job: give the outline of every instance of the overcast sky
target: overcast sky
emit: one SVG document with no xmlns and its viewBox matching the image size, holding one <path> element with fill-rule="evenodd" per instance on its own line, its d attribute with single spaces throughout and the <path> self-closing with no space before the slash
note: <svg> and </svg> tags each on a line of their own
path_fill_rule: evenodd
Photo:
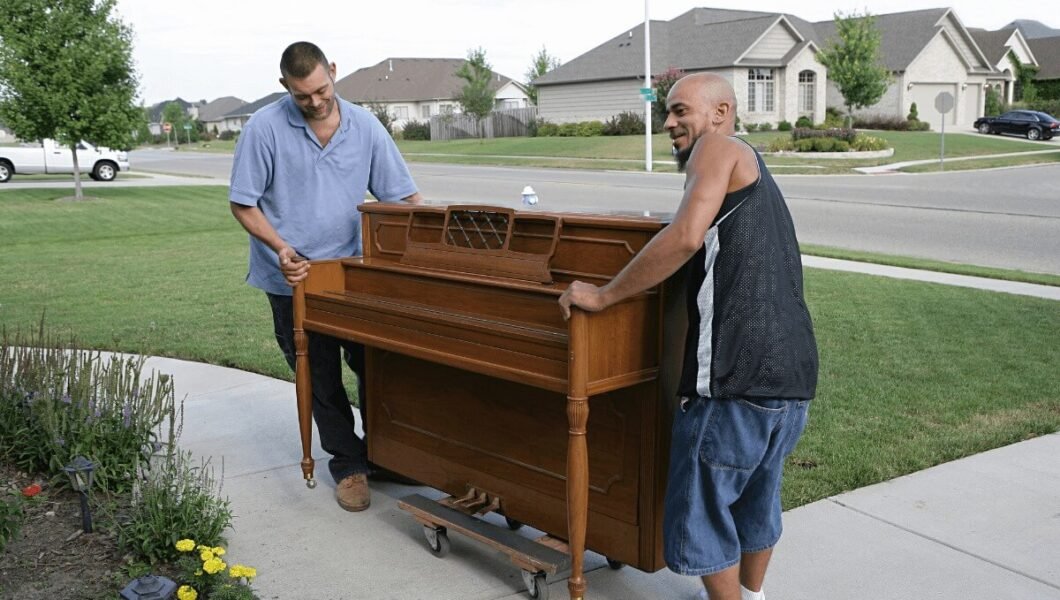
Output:
<svg viewBox="0 0 1060 600">
<path fill-rule="evenodd" d="M 645 7 L 643 0 L 340 0 L 302 4 L 288 0 L 256 0 L 248 3 L 225 0 L 185 0 L 175 3 L 152 0 L 118 0 L 118 13 L 135 31 L 134 55 L 141 82 L 141 100 L 149 105 L 179 96 L 190 101 L 233 95 L 249 102 L 281 89 L 277 81 L 279 56 L 292 41 L 307 40 L 318 44 L 337 66 L 339 78 L 389 57 L 463 58 L 471 48 L 482 47 L 495 71 L 522 82 L 533 57 L 543 47 L 564 63 L 644 21 Z M 702 4 L 689 0 L 650 0 L 649 9 L 652 20 L 669 20 L 696 6 L 789 13 L 812 22 L 831 19 L 835 12 L 867 11 L 877 14 L 934 8 L 947 4 L 912 0 L 804 0 L 800 3 L 769 0 L 720 1 Z M 1060 29 L 1060 17 L 1042 0 L 951 0 L 949 4 L 966 27 L 997 29 L 1016 19 L 1034 19 Z"/>
</svg>

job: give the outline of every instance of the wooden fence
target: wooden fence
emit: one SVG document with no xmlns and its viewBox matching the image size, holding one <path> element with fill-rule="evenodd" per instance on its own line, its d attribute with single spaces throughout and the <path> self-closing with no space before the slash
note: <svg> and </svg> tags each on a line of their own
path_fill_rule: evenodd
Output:
<svg viewBox="0 0 1060 600">
<path fill-rule="evenodd" d="M 432 116 L 430 120 L 431 140 L 448 140 L 483 137 L 484 138 L 530 136 L 530 125 L 537 119 L 537 107 L 532 107 L 493 111 L 478 124 L 473 116 L 462 114 L 445 114 Z M 481 130 L 481 137 L 475 131 L 478 126 Z"/>
</svg>

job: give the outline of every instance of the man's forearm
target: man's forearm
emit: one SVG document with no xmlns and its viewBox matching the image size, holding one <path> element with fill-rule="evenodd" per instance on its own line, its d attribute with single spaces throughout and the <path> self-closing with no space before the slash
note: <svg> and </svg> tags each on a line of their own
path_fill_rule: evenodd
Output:
<svg viewBox="0 0 1060 600">
<path fill-rule="evenodd" d="M 230 202 L 230 208 L 235 218 L 249 234 L 267 245 L 277 253 L 287 245 L 259 208 L 255 206 L 248 206 Z"/>
</svg>

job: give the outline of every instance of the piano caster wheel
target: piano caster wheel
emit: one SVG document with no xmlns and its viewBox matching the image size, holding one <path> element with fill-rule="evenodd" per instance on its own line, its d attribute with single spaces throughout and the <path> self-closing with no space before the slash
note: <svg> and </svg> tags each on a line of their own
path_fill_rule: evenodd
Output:
<svg viewBox="0 0 1060 600">
<path fill-rule="evenodd" d="M 608 565 L 610 569 L 614 570 L 618 570 L 623 568 L 624 564 L 620 561 L 615 560 L 608 558 L 606 560 Z"/>
<path fill-rule="evenodd" d="M 306 487 L 309 489 L 315 489 L 317 485 L 317 484 L 315 480 L 316 479 L 310 478 L 306 480 Z"/>
<path fill-rule="evenodd" d="M 534 573 L 526 570 L 522 570 L 522 577 L 527 589 L 527 593 L 530 598 L 537 600 L 548 600 L 549 596 L 549 589 L 546 579 L 546 575 L 543 571 Z"/>
<path fill-rule="evenodd" d="M 523 523 L 517 520 L 513 519 L 509 517 L 504 517 L 508 528 L 513 531 L 517 531 L 523 527 Z"/>
<path fill-rule="evenodd" d="M 424 526 L 423 529 L 428 545 L 429 551 L 435 556 L 441 558 L 447 555 L 450 550 L 451 546 L 445 527 L 436 527 Z"/>
</svg>

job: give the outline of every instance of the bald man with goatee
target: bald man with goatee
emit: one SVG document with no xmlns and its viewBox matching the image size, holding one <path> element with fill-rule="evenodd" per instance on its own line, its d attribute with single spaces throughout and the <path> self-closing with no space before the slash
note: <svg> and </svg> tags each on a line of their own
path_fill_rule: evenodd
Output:
<svg viewBox="0 0 1060 600">
<path fill-rule="evenodd" d="M 802 435 L 817 382 L 818 358 L 811 318 L 804 301 L 801 258 L 792 220 L 781 193 L 757 151 L 734 136 L 737 102 L 731 84 L 715 74 L 697 73 L 678 80 L 667 97 L 668 115 L 664 126 L 672 139 L 679 170 L 687 172 L 683 197 L 672 221 L 609 283 L 601 287 L 575 280 L 558 299 L 564 316 L 569 318 L 571 306 L 597 312 L 662 282 L 681 267 L 687 270 L 689 324 L 679 387 L 679 410 L 675 411 L 664 519 L 664 555 L 669 567 L 677 573 L 700 577 L 704 586 L 698 597 L 713 600 L 764 600 L 763 583 L 772 552 L 782 533 L 780 493 L 784 462 Z"/>
</svg>

